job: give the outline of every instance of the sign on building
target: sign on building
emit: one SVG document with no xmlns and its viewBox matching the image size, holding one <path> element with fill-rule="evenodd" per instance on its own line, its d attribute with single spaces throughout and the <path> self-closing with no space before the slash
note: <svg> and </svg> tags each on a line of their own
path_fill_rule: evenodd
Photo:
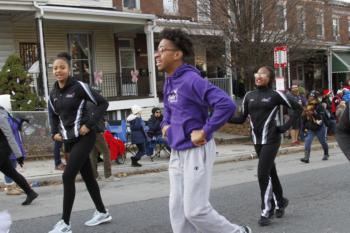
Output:
<svg viewBox="0 0 350 233">
<path fill-rule="evenodd" d="M 286 68 L 287 66 L 287 46 L 279 46 L 274 48 L 274 66 L 276 69 L 281 67 L 282 68 Z"/>
</svg>

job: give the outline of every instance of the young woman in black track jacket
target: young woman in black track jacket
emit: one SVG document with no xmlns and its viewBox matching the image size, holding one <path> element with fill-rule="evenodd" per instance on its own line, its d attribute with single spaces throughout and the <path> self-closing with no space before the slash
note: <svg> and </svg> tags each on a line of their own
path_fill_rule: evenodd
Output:
<svg viewBox="0 0 350 233">
<path fill-rule="evenodd" d="M 258 222 L 262 227 L 271 224 L 270 218 L 273 216 L 276 208 L 276 217 L 282 217 L 284 214 L 284 210 L 288 204 L 288 200 L 283 195 L 283 191 L 277 173 L 274 161 L 281 142 L 281 134 L 290 128 L 294 120 L 298 119 L 302 111 L 302 107 L 292 98 L 288 97 L 281 92 L 272 90 L 272 84 L 274 81 L 274 71 L 268 67 L 261 67 L 255 75 L 255 82 L 257 89 L 246 94 L 243 100 L 242 107 L 242 114 L 236 117 L 232 117 L 229 122 L 231 123 L 240 124 L 244 123 L 247 117 L 249 116 L 252 138 L 257 155 L 259 159 L 258 168 L 258 179 L 261 192 L 261 216 Z M 293 114 L 285 124 L 281 126 L 276 125 L 275 117 L 278 112 L 280 104 L 293 110 Z"/>
<path fill-rule="evenodd" d="M 57 141 L 64 141 L 65 152 L 69 153 L 69 160 L 62 176 L 64 188 L 63 205 L 63 211 L 62 218 L 49 233 L 71 233 L 70 218 L 75 196 L 75 177 L 79 171 L 86 185 L 88 191 L 97 209 L 94 214 L 92 219 L 86 222 L 85 225 L 90 226 L 94 226 L 104 222 L 108 222 L 112 220 L 102 201 L 99 187 L 92 171 L 89 155 L 95 143 L 96 135 L 94 129 L 95 124 L 101 120 L 108 106 L 108 102 L 100 95 L 91 89 L 88 85 L 69 76 L 70 70 L 70 55 L 63 53 L 58 55 L 53 64 L 53 72 L 57 79 L 50 94 L 49 105 L 49 110 L 52 138 Z M 87 111 L 86 104 L 87 100 L 95 104 L 95 108 L 92 112 Z"/>
</svg>

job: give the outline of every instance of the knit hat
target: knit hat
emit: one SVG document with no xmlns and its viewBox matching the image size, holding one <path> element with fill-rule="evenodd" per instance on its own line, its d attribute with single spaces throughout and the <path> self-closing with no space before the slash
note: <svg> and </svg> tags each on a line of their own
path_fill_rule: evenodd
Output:
<svg viewBox="0 0 350 233">
<path fill-rule="evenodd" d="M 141 112 L 143 109 L 139 106 L 137 105 L 133 105 L 131 108 L 131 110 L 133 114 L 137 114 Z"/>
<path fill-rule="evenodd" d="M 309 97 L 313 97 L 317 98 L 318 96 L 318 92 L 316 90 L 312 90 L 309 94 Z"/>
<path fill-rule="evenodd" d="M 160 111 L 160 108 L 156 107 L 155 106 L 152 110 L 152 114 L 154 115 L 156 111 Z"/>
<path fill-rule="evenodd" d="M 328 89 L 324 89 L 326 90 L 323 90 L 323 96 L 325 96 L 330 95 L 332 91 Z"/>
</svg>

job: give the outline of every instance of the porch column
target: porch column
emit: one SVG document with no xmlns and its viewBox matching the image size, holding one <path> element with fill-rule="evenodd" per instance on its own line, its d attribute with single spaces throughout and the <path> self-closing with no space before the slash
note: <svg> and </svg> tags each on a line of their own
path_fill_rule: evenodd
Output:
<svg viewBox="0 0 350 233">
<path fill-rule="evenodd" d="M 332 87 L 332 49 L 330 48 L 328 48 L 327 55 L 327 59 L 328 73 L 327 71 L 328 75 L 328 88 L 329 90 L 333 90 Z"/>
<path fill-rule="evenodd" d="M 154 48 L 154 26 L 153 21 L 148 21 L 144 29 L 146 36 L 147 45 L 148 65 L 149 82 L 150 90 L 150 96 L 152 96 L 155 98 L 157 97 L 156 82 L 155 67 Z"/>
<path fill-rule="evenodd" d="M 47 103 L 49 99 L 48 88 L 48 81 L 46 65 L 45 46 L 44 41 L 43 22 L 43 18 L 42 16 L 38 16 L 36 17 L 37 23 L 37 27 L 39 40 L 40 52 L 40 61 L 42 77 L 43 81 L 43 85 L 44 91 L 45 100 Z"/>
<path fill-rule="evenodd" d="M 230 97 L 233 97 L 232 77 L 232 66 L 231 49 L 231 39 L 227 37 L 224 37 L 225 45 L 225 57 L 226 75 L 228 79 L 228 90 Z"/>
</svg>

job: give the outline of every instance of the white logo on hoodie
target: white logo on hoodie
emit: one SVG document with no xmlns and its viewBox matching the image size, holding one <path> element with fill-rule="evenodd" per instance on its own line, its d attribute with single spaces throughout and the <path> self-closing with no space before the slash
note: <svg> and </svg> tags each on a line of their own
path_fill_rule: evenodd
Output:
<svg viewBox="0 0 350 233">
<path fill-rule="evenodd" d="M 173 90 L 172 90 L 169 95 L 168 97 L 168 101 L 169 103 L 173 103 L 177 102 L 177 95 L 178 97 L 177 93 L 177 89 Z"/>
</svg>

